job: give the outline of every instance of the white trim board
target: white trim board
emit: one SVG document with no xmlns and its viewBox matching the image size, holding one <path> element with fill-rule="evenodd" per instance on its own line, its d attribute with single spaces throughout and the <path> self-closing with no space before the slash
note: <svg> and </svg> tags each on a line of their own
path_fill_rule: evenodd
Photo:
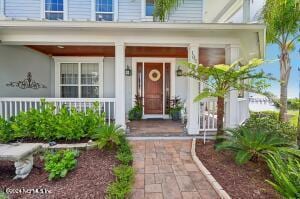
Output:
<svg viewBox="0 0 300 199">
<path fill-rule="evenodd" d="M 136 83 L 137 75 L 137 64 L 138 62 L 147 63 L 163 63 L 163 70 L 165 70 L 165 63 L 170 63 L 170 88 L 170 98 L 175 97 L 175 72 L 176 62 L 176 58 L 154 58 L 146 57 L 143 57 L 139 58 L 132 58 L 132 106 L 136 105 L 135 104 L 135 96 L 137 92 L 137 81 Z M 146 115 L 143 112 L 143 118 L 168 118 L 168 117 L 165 113 L 165 103 L 163 103 L 163 114 L 161 115 L 150 115 L 152 114 Z M 162 92 L 164 93 L 163 102 L 165 101 L 165 92 Z M 165 85 L 163 85 L 164 89 L 163 87 L 164 91 L 165 91 Z M 144 88 L 143 91 L 144 93 Z"/>
<path fill-rule="evenodd" d="M 98 63 L 99 65 L 99 98 L 102 98 L 105 84 L 104 86 L 104 57 L 72 57 L 56 56 L 58 57 L 53 57 L 55 65 L 55 97 L 59 98 L 61 93 L 60 90 L 60 64 L 63 63 L 76 63 L 80 64 L 77 66 L 79 67 L 81 63 Z M 81 86 L 80 79 L 78 85 L 80 89 Z M 80 99 L 80 90 L 78 94 L 79 96 Z M 80 77 L 80 69 L 79 71 L 79 79 Z"/>
</svg>

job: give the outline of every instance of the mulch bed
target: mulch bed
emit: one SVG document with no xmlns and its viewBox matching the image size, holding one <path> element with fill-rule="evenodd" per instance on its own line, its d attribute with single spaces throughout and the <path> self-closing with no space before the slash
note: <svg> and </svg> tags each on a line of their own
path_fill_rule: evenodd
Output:
<svg viewBox="0 0 300 199">
<path fill-rule="evenodd" d="M 77 199 L 86 198 L 105 198 L 105 192 L 108 184 L 115 180 L 112 170 L 118 163 L 115 157 L 115 151 L 102 151 L 94 149 L 95 150 L 81 151 L 80 155 L 77 159 L 78 163 L 77 167 L 64 178 L 52 181 L 48 181 L 48 174 L 43 169 L 43 163 L 37 154 L 35 160 L 35 166 L 28 177 L 24 180 L 19 180 L 15 181 L 11 179 L 14 177 L 14 167 L 12 162 L 0 161 L 0 190 L 4 190 L 6 188 L 15 189 L 19 189 L 23 188 L 27 189 L 40 188 L 49 190 L 52 192 L 44 195 L 40 194 L 14 194 L 10 195 L 10 198 L 79 198 Z"/>
<path fill-rule="evenodd" d="M 262 161 L 255 163 L 250 161 L 244 165 L 238 166 L 234 161 L 234 157 L 231 152 L 227 151 L 216 152 L 214 149 L 214 142 L 209 142 L 204 145 L 202 140 L 198 140 L 196 146 L 196 151 L 197 155 L 201 161 L 214 177 L 232 198 L 250 199 L 275 199 L 281 197 L 276 192 L 265 180 L 267 179 L 271 179 L 271 176 L 266 164 Z"/>
</svg>

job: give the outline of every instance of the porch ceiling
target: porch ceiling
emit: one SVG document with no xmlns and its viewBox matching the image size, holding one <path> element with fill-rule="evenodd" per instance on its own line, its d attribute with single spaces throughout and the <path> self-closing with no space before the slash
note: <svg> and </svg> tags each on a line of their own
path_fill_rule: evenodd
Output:
<svg viewBox="0 0 300 199">
<path fill-rule="evenodd" d="M 66 46 L 46 45 L 27 45 L 27 47 L 28 47 L 35 50 L 47 55 L 56 56 L 96 56 L 113 57 L 115 52 L 114 53 L 114 46 Z"/>
<path fill-rule="evenodd" d="M 115 51 L 114 46 L 67 46 L 45 45 L 26 45 L 30 48 L 40 52 L 47 55 L 56 56 L 94 56 L 115 57 Z M 162 57 L 187 58 L 188 55 L 187 48 L 183 47 L 154 47 L 132 46 L 128 46 L 125 53 L 127 57 Z"/>
</svg>

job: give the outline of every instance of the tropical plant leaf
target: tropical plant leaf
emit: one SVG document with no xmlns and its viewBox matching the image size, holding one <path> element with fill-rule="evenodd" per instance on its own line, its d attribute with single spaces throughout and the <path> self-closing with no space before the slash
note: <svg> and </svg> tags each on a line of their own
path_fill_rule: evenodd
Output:
<svg viewBox="0 0 300 199">
<path fill-rule="evenodd" d="M 235 157 L 235 159 L 236 163 L 241 165 L 242 164 L 246 163 L 247 162 L 251 159 L 252 155 L 251 152 L 247 151 L 239 150 L 241 151 L 238 151 Z"/>
</svg>

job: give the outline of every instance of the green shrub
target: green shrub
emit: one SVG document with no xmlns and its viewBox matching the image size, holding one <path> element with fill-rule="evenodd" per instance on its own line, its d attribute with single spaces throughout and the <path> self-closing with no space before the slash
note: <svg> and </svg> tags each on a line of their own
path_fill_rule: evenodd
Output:
<svg viewBox="0 0 300 199">
<path fill-rule="evenodd" d="M 134 170 L 131 166 L 123 165 L 119 165 L 121 166 L 116 167 L 113 169 L 114 173 L 117 178 L 117 181 L 124 181 L 132 183 L 134 178 L 133 179 L 134 175 Z"/>
<path fill-rule="evenodd" d="M 121 143 L 118 149 L 117 156 L 116 156 L 119 161 L 123 164 L 125 165 L 129 165 L 133 161 L 133 157 L 131 147 L 125 137 L 124 135 L 122 138 L 121 136 Z"/>
<path fill-rule="evenodd" d="M 87 109 L 86 113 L 83 118 L 83 126 L 84 132 L 86 132 L 88 136 L 88 137 L 92 137 L 96 132 L 99 127 L 105 125 L 105 113 L 99 114 L 99 103 L 97 102 L 95 102 L 92 108 Z"/>
<path fill-rule="evenodd" d="M 7 143 L 13 140 L 14 138 L 13 132 L 11 128 L 11 123 L 2 118 L 0 118 L 0 143 Z"/>
<path fill-rule="evenodd" d="M 297 141 L 296 140 L 297 135 L 296 131 L 296 127 L 293 126 L 286 122 L 281 122 L 278 120 L 279 116 L 280 115 L 276 112 L 270 111 L 267 111 L 263 112 L 252 112 L 249 119 L 245 122 L 244 127 L 252 130 L 253 131 L 262 131 L 273 134 L 278 135 L 278 136 L 293 142 Z"/>
<path fill-rule="evenodd" d="M 289 154 L 300 157 L 300 151 L 295 149 L 291 148 L 292 146 L 289 141 L 282 138 L 277 135 L 261 131 L 262 130 L 256 131 L 252 131 L 251 129 L 241 128 L 240 129 L 234 130 L 229 131 L 230 136 L 226 138 L 226 140 L 216 145 L 216 150 L 232 150 L 235 154 L 235 160 L 237 164 L 243 164 L 251 160 L 255 161 L 259 158 L 266 158 L 266 155 L 276 152 L 279 152 L 283 154 Z"/>
<path fill-rule="evenodd" d="M 270 170 L 275 181 L 273 182 L 269 180 L 266 181 L 271 184 L 280 194 L 286 198 L 300 198 L 300 160 L 290 157 L 284 160 L 279 154 L 275 154 L 273 155 L 269 155 L 267 159 L 267 163 Z"/>
<path fill-rule="evenodd" d="M 131 192 L 132 188 L 131 187 L 132 185 L 127 182 L 123 181 L 118 181 L 109 185 L 107 191 L 107 197 L 110 199 L 122 199 L 126 198 L 126 194 L 127 195 Z"/>
<path fill-rule="evenodd" d="M 105 114 L 99 114 L 98 109 L 99 105 L 95 102 L 94 106 L 86 110 L 86 113 L 78 111 L 74 108 L 70 109 L 64 106 L 55 114 L 56 107 L 53 104 L 42 101 L 41 104 L 41 110 L 31 109 L 27 112 L 22 112 L 18 115 L 6 123 L 2 118 L 0 124 L 0 141 L 4 142 L 11 141 L 24 138 L 27 139 L 34 139 L 47 141 L 68 140 L 79 140 L 83 138 L 91 138 L 93 134 L 95 134 L 97 129 L 105 123 Z"/>
<path fill-rule="evenodd" d="M 111 124 L 106 124 L 98 128 L 95 134 L 94 136 L 93 134 L 93 138 L 96 139 L 96 142 L 99 149 L 106 148 L 107 148 L 111 149 L 120 145 L 121 143 L 121 137 L 123 133 L 124 135 L 124 130 L 119 126 L 118 126 L 113 123 Z"/>
<path fill-rule="evenodd" d="M 119 140 L 120 141 L 118 145 L 116 145 L 118 150 L 117 155 L 117 159 L 120 160 L 121 164 L 120 166 L 114 168 L 114 173 L 116 177 L 116 181 L 110 184 L 107 189 L 107 197 L 113 199 L 122 199 L 126 198 L 129 193 L 131 192 L 132 186 L 134 179 L 134 169 L 130 166 L 129 166 L 132 162 L 133 158 L 131 146 L 123 133 L 120 133 L 118 141 Z"/>
<path fill-rule="evenodd" d="M 288 99 L 287 103 L 288 105 L 288 109 L 295 110 L 299 110 L 300 106 L 300 99 L 296 98 L 292 99 Z"/>
<path fill-rule="evenodd" d="M 60 111 L 56 116 L 55 137 L 57 139 L 62 140 L 79 140 L 87 136 L 87 132 L 84 131 L 84 114 L 83 112 L 79 112 L 74 108 L 73 108 L 69 111 L 66 107 L 62 107 Z"/>
<path fill-rule="evenodd" d="M 110 184 L 107 190 L 108 198 L 115 199 L 124 199 L 131 191 L 134 178 L 134 169 L 130 166 L 122 165 L 115 168 L 114 169 L 114 173 L 116 177 L 116 182 Z"/>
<path fill-rule="evenodd" d="M 51 180 L 59 178 L 64 178 L 67 174 L 67 173 L 75 168 L 77 163 L 76 157 L 80 156 L 79 155 L 79 152 L 75 150 L 61 150 L 53 153 L 51 152 L 47 152 L 44 157 L 45 161 L 45 169 L 49 174 L 48 179 Z"/>
</svg>

